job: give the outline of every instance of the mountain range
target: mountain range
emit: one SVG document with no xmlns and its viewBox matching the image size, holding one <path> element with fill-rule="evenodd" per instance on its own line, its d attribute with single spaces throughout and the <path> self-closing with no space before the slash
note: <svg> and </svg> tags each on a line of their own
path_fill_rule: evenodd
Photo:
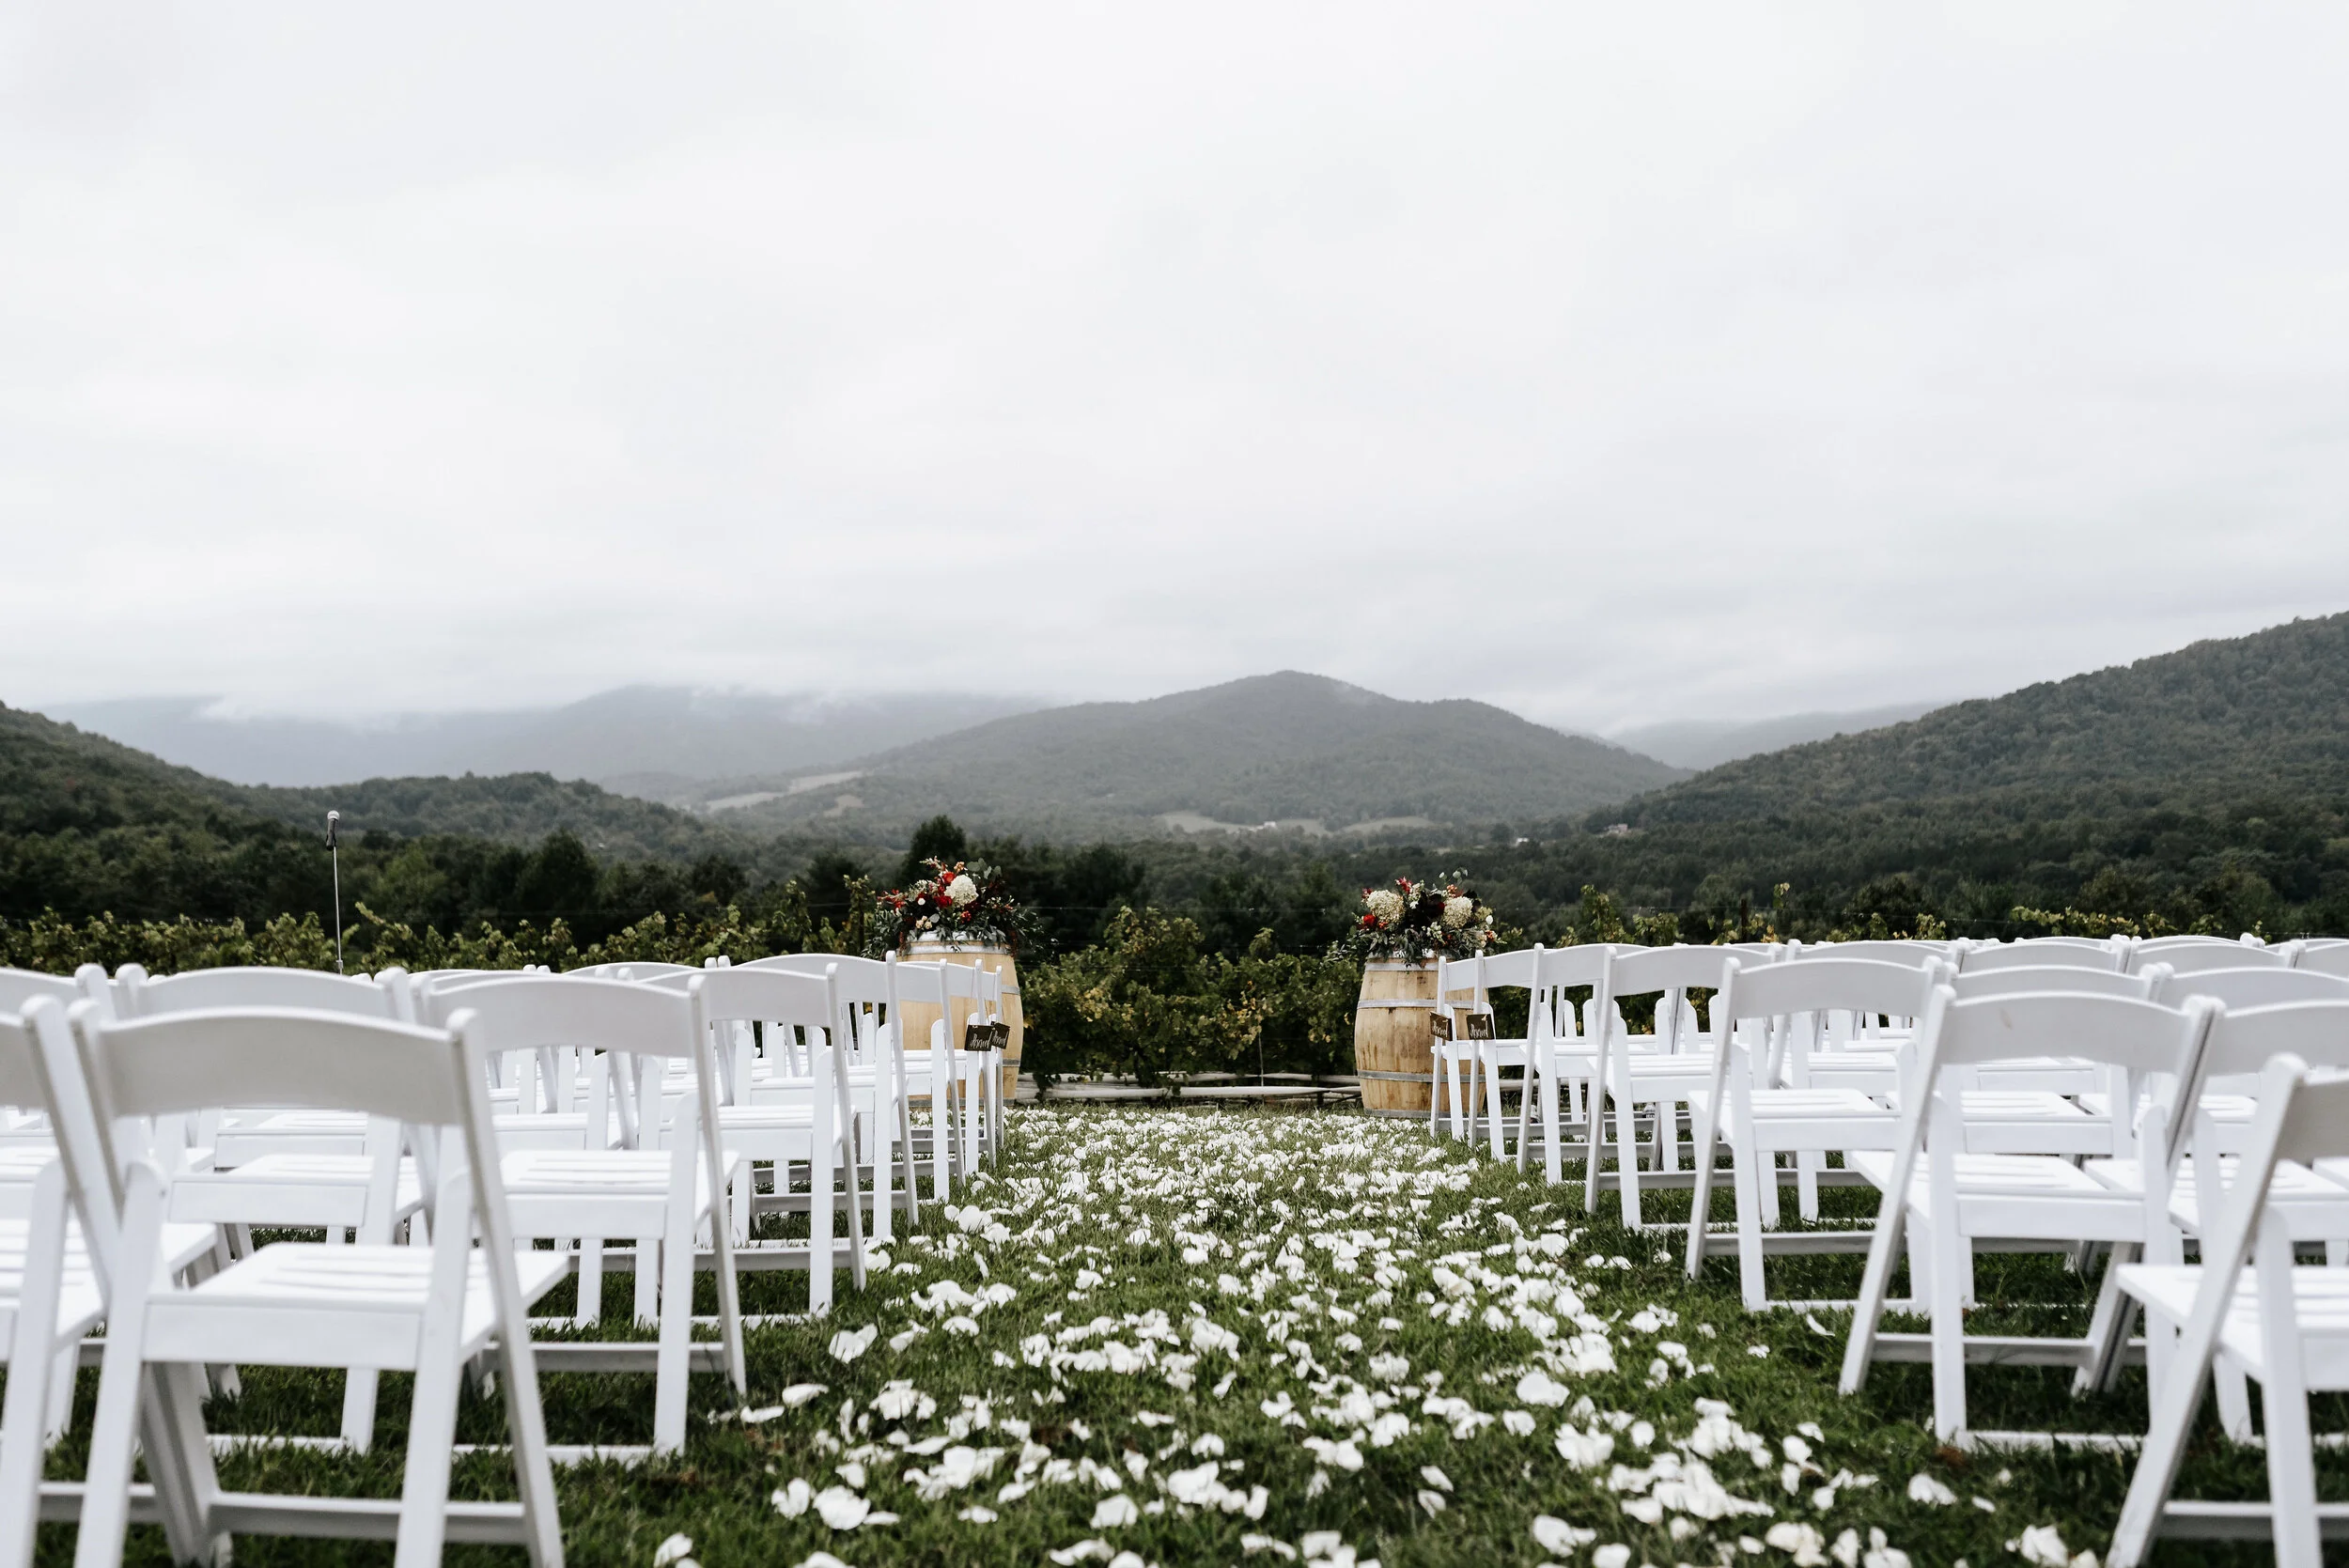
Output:
<svg viewBox="0 0 2349 1568">
<path fill-rule="evenodd" d="M 373 779 L 534 773 L 594 782 L 655 800 L 691 790 L 693 782 L 724 776 L 787 772 L 817 768 L 1043 706 L 1035 699 L 948 692 L 863 696 L 759 693 L 636 685 L 556 706 L 455 713 L 393 715 L 363 721 L 237 714 L 210 698 L 148 698 L 49 706 L 47 715 L 219 779 L 243 784 L 309 787 Z"/>
<path fill-rule="evenodd" d="M 730 860 L 757 877 L 786 874 L 828 844 L 879 864 L 902 850 L 916 821 L 945 812 L 977 833 L 1159 843 L 1152 855 L 1272 852 L 1417 860 L 1470 848 L 1549 906 L 1591 884 L 1649 908 L 1764 907 L 1781 882 L 1816 900 L 1936 900 L 2000 919 L 2017 900 L 2146 908 L 2155 896 L 2221 921 L 2334 909 L 2349 924 L 2349 614 L 2301 621 L 1730 762 L 1692 775 L 1626 749 L 1545 728 L 1478 702 L 1404 703 L 1323 677 L 1286 672 L 1139 703 L 1085 705 L 1011 715 L 807 770 L 690 783 L 683 810 L 543 773 L 373 780 L 322 788 L 231 784 L 33 713 L 0 708 L 0 913 L 74 906 L 250 912 L 299 907 L 286 891 L 317 879 L 317 830 L 334 808 L 392 877 L 402 845 L 442 834 L 444 879 L 523 877 L 497 857 L 535 853 L 556 828 L 608 862 L 680 866 Z"/>
<path fill-rule="evenodd" d="M 1681 770 L 1610 743 L 1547 728 L 1479 701 L 1403 702 L 1325 676 L 1284 671 L 1141 702 L 1082 704 L 1002 718 L 955 734 L 861 758 L 829 777 L 725 780 L 703 787 L 701 804 L 744 831 L 870 823 L 897 828 L 942 812 L 983 831 L 1027 832 L 1056 839 L 1268 830 L 1305 835 L 1423 833 L 1432 828 L 1557 817 L 1625 799 L 1681 776 Z"/>
</svg>

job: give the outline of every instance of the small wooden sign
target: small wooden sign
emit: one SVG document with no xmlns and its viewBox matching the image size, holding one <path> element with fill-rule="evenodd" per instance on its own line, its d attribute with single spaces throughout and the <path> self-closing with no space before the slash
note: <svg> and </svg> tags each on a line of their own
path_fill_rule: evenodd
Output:
<svg viewBox="0 0 2349 1568">
<path fill-rule="evenodd" d="M 1441 1041 L 1450 1041 L 1455 1037 L 1452 1024 L 1450 1018 L 1440 1012 L 1431 1013 L 1431 1033 L 1434 1039 Z"/>
<path fill-rule="evenodd" d="M 1010 1044 L 1011 1029 L 1008 1023 L 1000 1019 L 991 1024 L 992 1045 L 996 1050 L 1008 1050 Z"/>
<path fill-rule="evenodd" d="M 963 1041 L 963 1048 L 967 1050 L 985 1051 L 992 1046 L 994 1039 L 994 1028 L 989 1024 L 975 1019 L 967 1022 Z"/>
<path fill-rule="evenodd" d="M 1467 1039 L 1490 1041 L 1495 1038 L 1493 1015 L 1486 1013 L 1471 1013 L 1467 1019 Z"/>
</svg>

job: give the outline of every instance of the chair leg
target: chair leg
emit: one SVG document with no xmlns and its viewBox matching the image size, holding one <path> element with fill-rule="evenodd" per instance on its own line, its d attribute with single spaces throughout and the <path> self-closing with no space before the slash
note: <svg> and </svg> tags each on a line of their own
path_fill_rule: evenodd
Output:
<svg viewBox="0 0 2349 1568">
<path fill-rule="evenodd" d="M 1552 1063 L 1552 1070 L 1545 1076 L 1542 1086 L 1542 1106 L 1545 1180 L 1551 1186 L 1563 1181 L 1562 1121 L 1559 1098 L 1561 1092 L 1571 1093 L 1571 1087 Z"/>
<path fill-rule="evenodd" d="M 1838 1393 L 1849 1397 L 1864 1384 L 1873 1357 L 1879 1318 L 1886 1307 L 1894 1250 L 1900 1245 L 1905 1226 L 1904 1206 L 1895 1189 L 1889 1188 L 1880 1200 L 1878 1219 L 1872 1240 L 1838 1382 Z M 1905 1187 L 1906 1172 L 1896 1162 L 1893 1179 Z"/>
<path fill-rule="evenodd" d="M 1733 1147 L 1734 1171 L 1736 1182 L 1737 1224 L 1740 1283 L 1743 1304 L 1750 1311 L 1760 1311 L 1766 1303 L 1762 1232 L 1764 1208 L 1761 1195 L 1766 1184 L 1775 1182 L 1770 1152 L 1753 1146 L 1750 1139 Z"/>
<path fill-rule="evenodd" d="M 2279 1222 L 2263 1222 L 2259 1238 L 2259 1311 L 2266 1362 L 2262 1387 L 2271 1517 L 2278 1568 L 2321 1568 L 2322 1558 L 2313 1463 L 2313 1447 L 2303 1363 L 2303 1348 L 2295 1296 L 2289 1284 L 2294 1273 L 2292 1248 Z"/>
<path fill-rule="evenodd" d="M 632 1278 L 632 1313 L 634 1321 L 640 1327 L 654 1326 L 660 1321 L 659 1289 L 659 1263 L 661 1237 L 656 1235 L 634 1238 L 634 1272 Z"/>
<path fill-rule="evenodd" d="M 54 1161 L 34 1183 L 33 1206 L 9 1358 L 5 1403 L 0 1405 L 0 1568 L 26 1568 L 32 1560 L 39 1494 L 50 1412 L 49 1384 L 55 1374 L 54 1324 L 62 1280 L 65 1241 L 65 1196 L 62 1179 Z"/>
<path fill-rule="evenodd" d="M 161 1200 L 142 1169 L 134 1168 L 114 1281 L 115 1295 L 110 1314 L 75 1552 L 75 1568 L 119 1568 L 128 1523 L 128 1505 L 143 1386 L 147 1381 L 144 1349 L 146 1309 L 159 1235 Z"/>
<path fill-rule="evenodd" d="M 1716 1121 L 1721 1111 L 1720 1097 L 1717 1094 L 1708 1099 L 1701 1116 L 1696 1143 L 1696 1158 L 1685 1267 L 1685 1274 L 1693 1281 L 1701 1276 L 1704 1260 L 1704 1240 L 1709 1222 L 1711 1193 L 1721 1130 Z M 1733 1146 L 1733 1173 L 1737 1159 Z"/>
<path fill-rule="evenodd" d="M 355 1452 L 366 1452 L 370 1447 L 379 1394 L 380 1375 L 374 1369 L 352 1368 L 347 1372 L 341 1423 L 341 1436 L 344 1443 Z"/>
<path fill-rule="evenodd" d="M 1932 1256 L 1932 1288 L 1929 1297 L 1935 1434 L 1943 1443 L 1958 1440 L 1966 1431 L 1966 1371 L 1964 1356 L 1964 1324 L 1959 1285 L 1962 1276 L 1959 1254 L 1966 1250 L 1966 1238 L 1957 1233 L 1953 1216 L 1936 1215 L 1927 1245 Z"/>
<path fill-rule="evenodd" d="M 2118 1243 L 2109 1253 L 2088 1332 L 2089 1358 L 2074 1377 L 2075 1396 L 2095 1389 L 2108 1390 L 2115 1387 L 2125 1358 L 2122 1353 L 2135 1312 L 2133 1303 L 2119 1288 L 2119 1269 L 2133 1260 L 2138 1250 L 2135 1244 Z M 2150 1381 L 2148 1404 L 2157 1404 L 2161 1393 L 2158 1381 Z M 2146 1327 L 2149 1344 L 2157 1327 L 2149 1315 Z"/>
<path fill-rule="evenodd" d="M 54 1442 L 66 1436 L 70 1428 L 74 1389 L 79 1359 L 79 1345 L 70 1344 L 55 1350 L 48 1383 L 49 1394 L 43 1427 L 46 1441 Z"/>
<path fill-rule="evenodd" d="M 592 1325 L 599 1320 L 603 1280 L 603 1238 L 597 1236 L 580 1237 L 575 1315 L 575 1322 L 583 1326 Z"/>
<path fill-rule="evenodd" d="M 2108 1568 L 2138 1568 L 2154 1537 L 2188 1439 L 2195 1410 L 2201 1401 L 2204 1377 L 2212 1366 L 2211 1343 L 2205 1339 L 2195 1355 L 2193 1345 L 2173 1370 L 2172 1381 L 2152 1399 L 2148 1430 L 2106 1560 Z"/>
<path fill-rule="evenodd" d="M 1606 1141 L 1605 1126 L 1606 1093 L 1600 1081 L 1595 1078 L 1584 1084 L 1582 1125 L 1585 1131 L 1585 1212 L 1595 1215 L 1602 1157 Z"/>
<path fill-rule="evenodd" d="M 1798 1151 L 1797 1157 L 1798 1215 L 1805 1222 L 1815 1222 L 1820 1219 L 1819 1197 L 1819 1172 L 1824 1167 L 1824 1154 L 1816 1150 Z"/>
<path fill-rule="evenodd" d="M 431 1289 L 418 1336 L 417 1361 L 404 1467 L 403 1485 L 394 1568 L 429 1568 L 441 1560 L 459 1391 L 463 1381 L 462 1312 L 466 1290 L 467 1248 L 444 1244 L 436 1249 Z"/>
<path fill-rule="evenodd" d="M 2248 1378 L 2241 1367 L 2231 1363 L 2223 1363 L 2214 1368 L 2213 1378 L 2221 1427 L 2232 1441 L 2248 1443 L 2254 1437 Z"/>
<path fill-rule="evenodd" d="M 680 1233 L 674 1230 L 661 1248 L 661 1306 L 657 1358 L 653 1449 L 656 1454 L 675 1453 L 683 1448 L 686 1435 L 692 1325 L 692 1294 L 693 1251 L 690 1228 Z"/>
<path fill-rule="evenodd" d="M 1635 1120 L 1636 1109 L 1627 1091 L 1615 1103 L 1617 1121 L 1617 1168 L 1622 1222 L 1626 1229 L 1641 1229 L 1641 1196 L 1638 1167 L 1638 1143 Z"/>
<path fill-rule="evenodd" d="M 1518 1101 L 1515 1135 L 1517 1141 L 1516 1157 L 1517 1169 L 1522 1173 L 1527 1168 L 1532 1110 L 1537 1088 L 1536 1080 L 1539 1071 L 1535 1049 L 1530 1046 Z"/>
<path fill-rule="evenodd" d="M 1488 1149 L 1488 1157 L 1498 1162 L 1505 1156 L 1501 1083 L 1497 1051 L 1492 1051 L 1486 1063 L 1484 1072 Z M 1486 1056 L 1486 1052 L 1480 1048 L 1480 1056 Z"/>
</svg>

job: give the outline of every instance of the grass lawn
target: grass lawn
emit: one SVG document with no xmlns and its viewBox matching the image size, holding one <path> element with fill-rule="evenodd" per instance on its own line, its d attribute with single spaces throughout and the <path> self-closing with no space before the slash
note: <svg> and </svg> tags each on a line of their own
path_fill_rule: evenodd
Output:
<svg viewBox="0 0 2349 1568">
<path fill-rule="evenodd" d="M 1728 1257 L 1694 1286 L 1680 1272 L 1678 1233 L 1633 1234 L 1584 1214 L 1579 1185 L 1548 1187 L 1400 1122 L 1350 1113 L 1041 1109 L 1012 1111 L 1006 1159 L 897 1241 L 891 1268 L 823 1318 L 771 1323 L 751 1332 L 748 1413 L 715 1377 L 695 1380 L 699 1421 L 679 1461 L 557 1470 L 568 1561 L 649 1568 L 676 1535 L 697 1564 L 1097 1563 L 1590 1564 L 1840 1563 L 1844 1568 L 2050 1560 L 2046 1526 L 2074 1553 L 2104 1548 L 2133 1464 L 2122 1453 L 1936 1452 L 1923 1366 L 1880 1365 L 1859 1398 L 1834 1395 L 1845 1315 L 1742 1312 Z M 2142 1377 L 2108 1399 L 2073 1400 L 2067 1371 L 1977 1368 L 1971 1391 L 1978 1428 L 2142 1431 Z M 250 1450 L 223 1460 L 224 1483 L 259 1489 L 397 1492 L 406 1386 L 387 1378 L 376 1453 L 366 1459 Z M 1978 1332 L 2078 1331 L 2093 1287 L 2052 1256 L 1983 1258 Z M 650 1434 L 650 1377 L 544 1378 L 554 1442 L 643 1442 Z M 331 1433 L 338 1421 L 340 1376 L 247 1371 L 241 1397 L 214 1406 L 214 1430 Z M 2265 1497 L 2262 1460 L 2211 1436 L 2190 1456 L 2183 1488 L 2198 1496 Z M 1773 1295 L 1847 1297 L 1857 1287 L 1857 1256 L 1773 1262 Z M 388 1561 L 389 1545 L 244 1539 L 240 1564 Z M 747 1279 L 746 1311 L 790 1315 L 805 1306 L 803 1276 Z M 2175 1542 L 2157 1561 L 2265 1562 L 2269 1551 Z M 461 1493 L 510 1497 L 501 1460 L 475 1456 L 458 1467 Z M 95 1374 L 84 1374 L 80 1420 L 51 1473 L 78 1475 Z M 467 1406 L 462 1436 L 496 1442 L 503 1423 L 494 1403 Z M 40 1561 L 69 1562 L 70 1529 L 43 1528 Z M 1873 1209 L 1872 1191 L 1828 1189 L 1830 1213 Z M 131 1559 L 164 1561 L 160 1531 L 139 1529 Z M 454 1547 L 451 1560 L 518 1561 L 513 1552 Z M 1686 1213 L 1685 1192 L 1657 1201 L 1659 1218 Z M 2339 1456 L 2326 1457 L 2328 1495 L 2343 1494 Z M 627 1305 L 623 1278 L 607 1286 L 606 1310 Z M 2326 1400 L 2318 1429 L 2349 1425 Z"/>
</svg>

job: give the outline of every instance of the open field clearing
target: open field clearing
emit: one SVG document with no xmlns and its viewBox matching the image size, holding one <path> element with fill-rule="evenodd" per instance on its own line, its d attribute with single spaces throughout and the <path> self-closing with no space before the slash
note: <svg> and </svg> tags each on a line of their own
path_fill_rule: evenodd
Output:
<svg viewBox="0 0 2349 1568">
<path fill-rule="evenodd" d="M 1583 1214 L 1579 1185 L 1551 1186 L 1427 1137 L 1423 1125 L 1358 1114 L 1039 1109 L 1012 1112 L 1003 1164 L 935 1206 L 864 1293 L 846 1292 L 827 1319 L 806 1319 L 800 1276 L 746 1279 L 746 1311 L 775 1315 L 750 1333 L 750 1408 L 735 1410 L 719 1377 L 696 1378 L 697 1422 L 681 1461 L 558 1470 L 568 1560 L 645 1568 L 669 1552 L 703 1564 L 1058 1563 L 1594 1564 L 1835 1563 L 1844 1568 L 2053 1560 L 2103 1546 L 2129 1478 L 2126 1453 L 1937 1453 L 1923 1366 L 1879 1366 L 1860 1398 L 1832 1396 L 1847 1317 L 1830 1312 L 1744 1312 L 1729 1258 L 1690 1287 L 1671 1230 L 1635 1234 Z M 2141 1376 L 2110 1400 L 2074 1401 L 2065 1372 L 1979 1370 L 1971 1382 L 1985 1428 L 2142 1431 Z M 228 1485 L 397 1492 L 406 1380 L 388 1379 L 375 1454 L 364 1460 L 281 1449 L 226 1457 Z M 2092 1284 L 2052 1256 L 1984 1257 L 1973 1332 L 2078 1327 Z M 340 1378 L 257 1370 L 213 1410 L 213 1431 L 334 1431 Z M 556 1444 L 638 1441 L 650 1405 L 649 1380 L 548 1375 L 545 1403 Z M 2185 1483 L 2201 1496 L 2264 1497 L 2260 1455 L 2209 1443 L 2191 1456 Z M 388 1547 L 251 1539 L 237 1545 L 245 1564 L 388 1560 Z M 1851 1290 L 1859 1260 L 1832 1257 L 1773 1264 L 1785 1294 L 1828 1296 Z M 487 1454 L 459 1462 L 459 1495 L 504 1496 L 511 1471 Z M 2156 1560 L 2263 1560 L 2267 1551 L 2171 1542 Z M 500 1413 L 469 1402 L 459 1438 L 500 1441 Z M 164 1561 L 158 1531 L 133 1531 L 131 1560 Z M 68 1561 L 70 1530 L 48 1528 L 40 1560 Z M 53 1454 L 53 1475 L 80 1474 L 78 1440 Z M 456 1546 L 451 1560 L 510 1560 L 511 1552 Z M 1874 1193 L 1828 1188 L 1832 1217 Z"/>
</svg>

